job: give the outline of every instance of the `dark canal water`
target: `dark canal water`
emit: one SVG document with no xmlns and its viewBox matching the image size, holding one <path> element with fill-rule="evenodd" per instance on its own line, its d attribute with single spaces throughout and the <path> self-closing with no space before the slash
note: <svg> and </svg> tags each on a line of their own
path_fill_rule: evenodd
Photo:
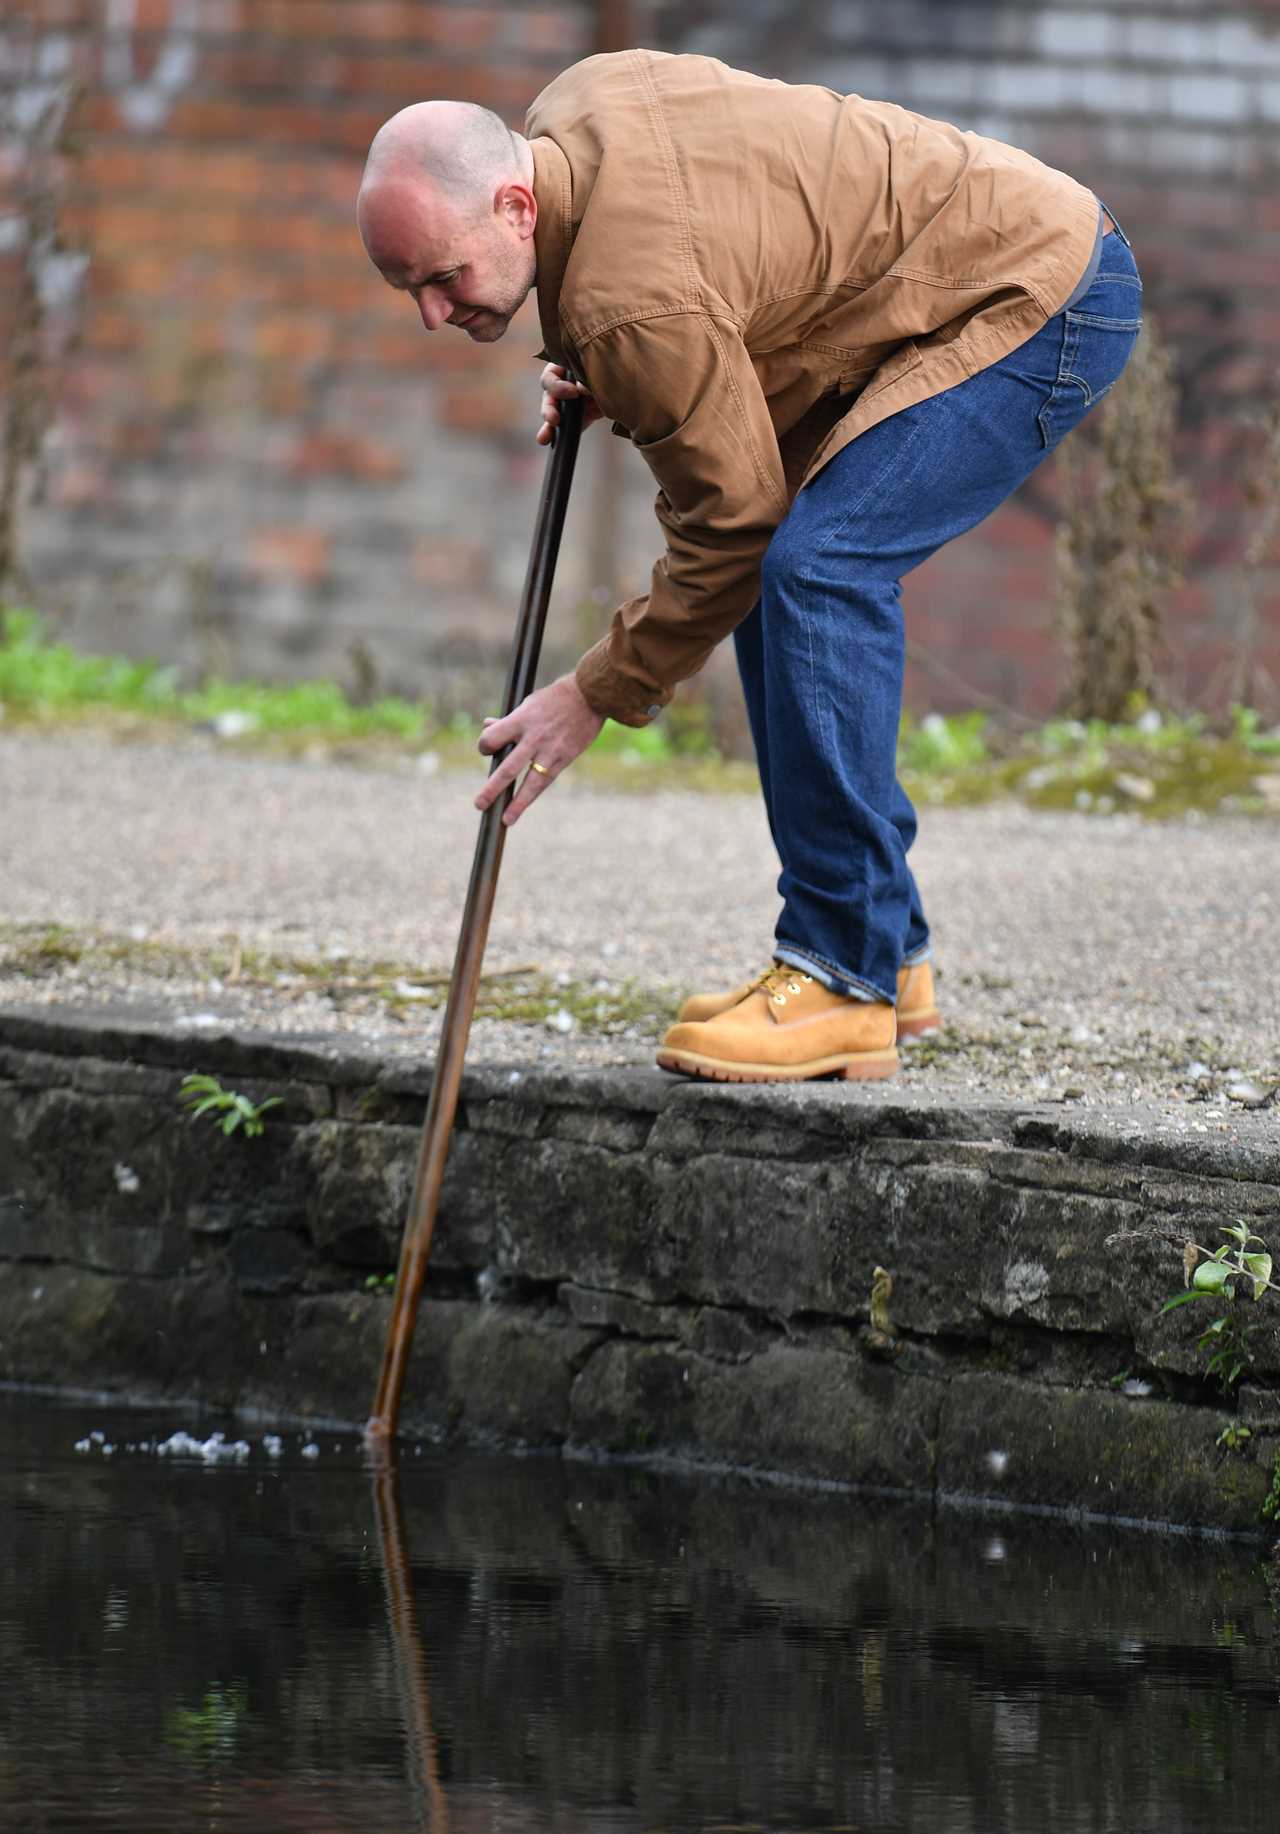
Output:
<svg viewBox="0 0 1280 1834">
<path fill-rule="evenodd" d="M 567 1831 L 860 1829 L 869 1834 L 1250 1834 L 1280 1827 L 1280 1601 L 1260 1548 L 952 1513 L 538 1460 L 408 1454 L 395 1480 L 374 1481 L 352 1436 L 283 1434 L 275 1456 L 254 1428 L 240 1457 L 153 1449 L 180 1429 L 205 1439 L 217 1423 L 0 1397 L 0 1829 L 202 1834 Z"/>
</svg>

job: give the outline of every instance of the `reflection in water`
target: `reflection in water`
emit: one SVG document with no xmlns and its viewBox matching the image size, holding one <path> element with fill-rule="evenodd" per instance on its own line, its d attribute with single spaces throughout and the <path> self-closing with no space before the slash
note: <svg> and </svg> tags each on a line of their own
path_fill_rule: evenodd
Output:
<svg viewBox="0 0 1280 1834">
<path fill-rule="evenodd" d="M 273 1460 L 256 1436 L 246 1461 L 205 1465 L 128 1450 L 178 1423 L 0 1399 L 0 1829 L 25 1834 L 349 1834 L 705 1834 L 708 1829 L 934 1834 L 1224 1834 L 1272 1834 L 1280 1736 L 1277 1622 L 1259 1549 L 1004 1518 L 938 1516 L 845 1495 L 810 1495 L 581 1464 L 403 1452 L 398 1470 L 371 1474 L 356 1443 L 318 1434 L 320 1457 L 305 1459 L 295 1434 Z M 115 1455 L 71 1449 L 99 1427 Z"/>
<path fill-rule="evenodd" d="M 396 1665 L 412 1783 L 420 1813 L 420 1826 L 425 1834 L 448 1834 L 448 1812 L 440 1782 L 437 1751 L 431 1720 L 425 1656 L 412 1587 L 399 1487 L 398 1448 L 393 1441 L 373 1445 L 368 1454 L 372 1470 L 372 1492 L 381 1548 L 389 1628 Z"/>
</svg>

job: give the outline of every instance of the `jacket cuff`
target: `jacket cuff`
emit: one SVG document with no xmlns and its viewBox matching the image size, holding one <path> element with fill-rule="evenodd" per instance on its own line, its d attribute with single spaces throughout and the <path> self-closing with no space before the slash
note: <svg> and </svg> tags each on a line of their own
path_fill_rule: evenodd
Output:
<svg viewBox="0 0 1280 1834">
<path fill-rule="evenodd" d="M 614 661 L 612 636 L 606 636 L 583 655 L 575 670 L 575 681 L 588 704 L 602 716 L 631 727 L 644 727 L 660 714 L 672 697 L 672 690 L 658 686 Z"/>
</svg>

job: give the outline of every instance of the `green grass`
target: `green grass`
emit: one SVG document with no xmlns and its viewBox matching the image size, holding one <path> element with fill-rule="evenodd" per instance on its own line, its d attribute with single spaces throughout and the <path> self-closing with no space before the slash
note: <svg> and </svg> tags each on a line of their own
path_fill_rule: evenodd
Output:
<svg viewBox="0 0 1280 1834">
<path fill-rule="evenodd" d="M 963 806 L 1010 798 L 1030 807 L 1096 813 L 1131 811 L 1157 818 L 1197 812 L 1280 813 L 1280 729 L 1267 732 L 1257 711 L 1236 707 L 1227 726 L 1214 730 L 1202 716 L 1175 717 L 1147 708 L 1120 725 L 1056 720 L 1016 738 L 978 712 L 903 719 L 898 766 L 908 794 L 926 806 Z M 357 707 L 332 680 L 289 684 L 212 680 L 199 689 L 182 688 L 177 671 L 154 662 L 81 654 L 65 643 L 48 641 L 34 613 L 0 611 L 0 709 L 11 722 L 58 726 L 87 722 L 115 729 L 212 728 L 234 744 L 375 756 L 433 753 L 443 768 L 476 771 L 479 721 L 463 713 L 441 723 L 424 704 L 390 696 Z M 759 786 L 754 765 L 720 755 L 702 702 L 678 699 L 658 723 L 639 730 L 610 723 L 574 767 L 574 781 L 617 790 L 649 792 L 663 788 L 749 794 Z"/>
<path fill-rule="evenodd" d="M 214 679 L 198 690 L 183 690 L 176 671 L 147 660 L 83 655 L 65 644 L 45 640 L 38 618 L 30 612 L 8 611 L 0 623 L 0 702 L 20 712 L 43 718 L 102 710 L 129 713 L 152 719 L 208 724 L 231 712 L 244 716 L 246 731 L 269 733 L 321 732 L 342 739 L 384 734 L 408 741 L 425 735 L 423 706 L 391 696 L 365 706 L 354 706 L 335 682 L 320 680 L 279 686 L 251 681 L 228 682 Z"/>
</svg>

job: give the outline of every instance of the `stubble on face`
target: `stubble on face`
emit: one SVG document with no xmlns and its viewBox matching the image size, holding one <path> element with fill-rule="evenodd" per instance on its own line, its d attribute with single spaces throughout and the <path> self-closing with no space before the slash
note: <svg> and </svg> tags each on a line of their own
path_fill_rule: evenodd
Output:
<svg viewBox="0 0 1280 1834">
<path fill-rule="evenodd" d="M 494 343 L 504 336 L 513 318 L 528 296 L 535 278 L 533 244 L 511 243 L 495 226 L 486 233 L 488 259 L 480 258 L 481 277 L 476 285 L 483 298 L 460 300 L 450 321 L 457 324 L 459 318 L 467 320 L 461 327 L 475 342 Z"/>
</svg>

